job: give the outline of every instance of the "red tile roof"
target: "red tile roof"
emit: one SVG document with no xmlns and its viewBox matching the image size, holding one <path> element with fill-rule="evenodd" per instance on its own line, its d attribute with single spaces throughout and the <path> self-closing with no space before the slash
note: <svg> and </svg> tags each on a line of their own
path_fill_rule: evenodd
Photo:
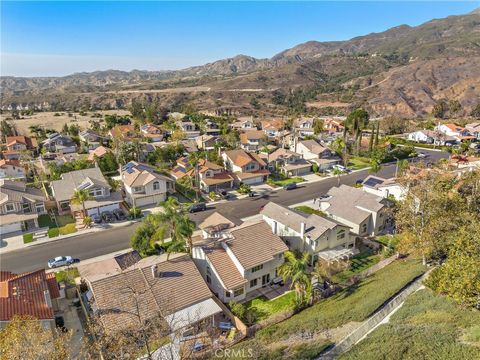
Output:
<svg viewBox="0 0 480 360">
<path fill-rule="evenodd" d="M 47 274 L 44 269 L 22 274 L 16 274 L 6 271 L 0 271 L 0 321 L 8 321 L 15 315 L 28 315 L 40 319 L 53 319 L 54 315 L 53 309 L 46 302 L 44 293 L 47 289 L 51 298 L 54 299 L 60 296 L 58 284 L 53 273 Z"/>
</svg>

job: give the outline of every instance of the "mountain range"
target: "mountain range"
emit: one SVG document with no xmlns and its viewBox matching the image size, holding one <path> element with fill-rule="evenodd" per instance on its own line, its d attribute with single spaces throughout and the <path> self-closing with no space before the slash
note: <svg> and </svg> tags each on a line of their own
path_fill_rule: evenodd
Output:
<svg viewBox="0 0 480 360">
<path fill-rule="evenodd" d="M 116 108 L 127 107 L 133 99 L 156 100 L 166 107 L 177 108 L 187 104 L 204 111 L 215 113 L 278 115 L 294 112 L 306 112 L 322 114 L 344 114 L 354 107 L 363 106 L 376 116 L 422 117 L 430 113 L 435 103 L 440 100 L 458 100 L 465 114 L 480 101 L 480 8 L 468 14 L 432 20 L 418 26 L 401 25 L 379 33 L 373 33 L 343 41 L 324 42 L 310 41 L 281 52 L 268 59 L 260 59 L 243 55 L 181 70 L 171 71 L 133 71 L 129 72 L 112 70 L 73 74 L 65 77 L 0 77 L 2 108 L 27 105 L 62 110 L 82 107 L 95 108 Z"/>
</svg>

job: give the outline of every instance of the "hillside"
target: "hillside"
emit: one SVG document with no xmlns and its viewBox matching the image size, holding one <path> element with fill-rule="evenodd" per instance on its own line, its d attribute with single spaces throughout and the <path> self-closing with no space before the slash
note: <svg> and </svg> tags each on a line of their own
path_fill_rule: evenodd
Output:
<svg viewBox="0 0 480 360">
<path fill-rule="evenodd" d="M 42 77 L 30 78 L 4 77 L 0 79 L 2 108 L 28 104 L 46 108 L 76 108 L 83 106 L 98 108 L 126 107 L 135 98 L 157 99 L 167 106 L 176 106 L 187 103 L 200 109 L 215 112 L 227 111 L 245 115 L 254 111 L 280 114 L 292 109 L 292 103 L 299 105 L 297 111 L 332 112 L 345 112 L 351 107 L 363 105 L 376 115 L 425 116 L 438 99 L 459 100 L 466 112 L 479 101 L 480 94 L 480 14 L 478 10 L 466 15 L 435 19 L 416 27 L 401 25 L 379 33 L 374 33 L 344 41 L 326 42 L 309 41 L 286 50 L 268 59 L 258 59 L 243 55 L 177 71 L 99 71 L 91 73 L 78 73 L 63 77 Z M 343 107 L 332 109 L 328 106 L 305 109 L 300 103 L 342 103 Z"/>
</svg>

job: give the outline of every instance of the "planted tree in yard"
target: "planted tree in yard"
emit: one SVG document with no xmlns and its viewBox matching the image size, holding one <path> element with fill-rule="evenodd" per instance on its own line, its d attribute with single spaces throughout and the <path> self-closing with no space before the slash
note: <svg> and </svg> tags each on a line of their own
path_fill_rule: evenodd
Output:
<svg viewBox="0 0 480 360">
<path fill-rule="evenodd" d="M 336 176 L 337 178 L 337 186 L 340 186 L 340 174 L 341 176 L 344 172 L 340 169 L 338 168 L 334 168 L 332 171 L 332 175 Z"/>
<path fill-rule="evenodd" d="M 285 261 L 279 268 L 279 275 L 282 277 L 284 281 L 291 280 L 291 288 L 295 290 L 297 304 L 300 306 L 306 305 L 312 298 L 312 290 L 311 276 L 307 269 L 310 262 L 310 254 L 306 253 L 296 253 L 289 251 L 284 253 Z"/>
<path fill-rule="evenodd" d="M 70 201 L 73 204 L 82 205 L 82 208 L 84 217 L 88 216 L 87 215 L 85 204 L 86 201 L 93 199 L 88 190 L 84 189 L 80 189 L 82 190 L 75 190 L 75 191 Z"/>
<path fill-rule="evenodd" d="M 345 126 L 354 134 L 356 146 L 356 154 L 359 155 L 362 133 L 362 131 L 367 128 L 369 119 L 369 115 L 367 111 L 361 108 L 358 108 L 350 113 L 347 117 L 345 122 Z"/>
<path fill-rule="evenodd" d="M 381 164 L 379 160 L 377 159 L 372 158 L 369 165 L 370 165 L 369 172 L 372 173 L 377 174 L 381 169 Z"/>
</svg>

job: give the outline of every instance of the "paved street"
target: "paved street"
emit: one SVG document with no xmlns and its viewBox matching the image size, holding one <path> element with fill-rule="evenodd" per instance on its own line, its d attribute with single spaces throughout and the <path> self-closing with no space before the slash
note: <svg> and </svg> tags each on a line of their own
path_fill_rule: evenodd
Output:
<svg viewBox="0 0 480 360">
<path fill-rule="evenodd" d="M 55 241 L 10 252 L 0 255 L 0 269 L 16 272 L 24 272 L 46 267 L 47 259 L 61 255 L 69 255 L 83 260 L 107 254 L 128 248 L 130 238 L 138 224 L 128 226 L 91 234 L 80 235 L 74 238 Z M 300 185 L 298 189 L 287 191 L 282 189 L 261 197 L 240 199 L 214 205 L 206 211 L 200 213 L 192 214 L 191 218 L 198 223 L 215 211 L 219 212 L 234 219 L 239 219 L 257 214 L 262 206 L 271 201 L 287 206 L 311 199 L 325 193 L 332 187 L 337 185 L 337 178 L 327 178 L 327 179 L 305 185 Z M 368 174 L 368 169 L 341 176 L 340 184 L 353 185 L 356 180 L 365 178 Z M 448 157 L 447 153 L 427 151 L 422 149 L 421 152 L 429 154 L 428 161 L 436 161 L 441 158 Z M 395 165 L 389 165 L 382 168 L 378 175 L 389 178 L 395 175 Z"/>
</svg>

